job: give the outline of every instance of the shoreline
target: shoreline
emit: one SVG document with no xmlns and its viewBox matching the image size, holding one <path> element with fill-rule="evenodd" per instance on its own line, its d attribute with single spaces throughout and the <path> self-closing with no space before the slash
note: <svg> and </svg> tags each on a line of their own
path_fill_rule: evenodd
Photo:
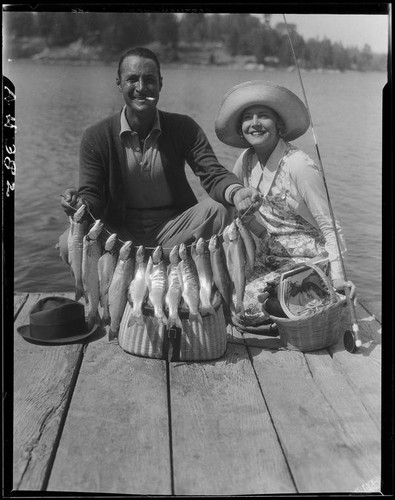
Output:
<svg viewBox="0 0 395 500">
<path fill-rule="evenodd" d="M 169 62 L 167 63 L 162 63 L 161 67 L 167 69 L 194 69 L 198 68 L 203 69 L 217 69 L 250 71 L 275 72 L 297 72 L 296 66 L 283 67 L 265 66 L 262 64 L 245 64 L 236 62 L 223 64 L 207 63 Z M 21 64 L 46 65 L 50 66 L 54 65 L 66 65 L 72 67 L 88 66 L 92 67 L 97 66 L 111 66 L 116 64 L 108 60 L 61 58 L 49 57 L 47 58 L 9 58 L 4 61 L 5 65 L 14 63 Z M 338 74 L 361 73 L 387 73 L 384 71 L 375 70 L 369 71 L 363 71 L 355 69 L 349 69 L 342 71 L 337 69 L 323 68 L 314 68 L 312 69 L 300 68 L 301 73 Z"/>
</svg>

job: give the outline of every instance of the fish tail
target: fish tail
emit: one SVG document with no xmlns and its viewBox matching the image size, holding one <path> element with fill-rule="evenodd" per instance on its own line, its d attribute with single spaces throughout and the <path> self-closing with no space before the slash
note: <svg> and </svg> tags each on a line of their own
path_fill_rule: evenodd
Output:
<svg viewBox="0 0 395 500">
<path fill-rule="evenodd" d="M 144 321 L 141 310 L 137 310 L 136 312 L 133 311 L 130 316 L 128 322 L 127 326 L 129 327 L 134 325 L 137 324 L 143 324 L 144 322 Z"/>
<path fill-rule="evenodd" d="M 110 327 L 108 334 L 108 341 L 113 341 L 118 339 L 118 331 L 112 330 Z"/>
<path fill-rule="evenodd" d="M 182 322 L 179 316 L 177 314 L 173 316 L 169 316 L 168 320 L 167 321 L 167 325 L 168 329 L 172 328 L 173 327 L 177 327 L 181 329 L 183 328 Z"/>
<path fill-rule="evenodd" d="M 89 331 L 90 330 L 93 328 L 97 321 L 97 316 L 96 314 L 88 313 L 87 322 L 87 326 Z"/>
<path fill-rule="evenodd" d="M 200 310 L 202 316 L 209 315 L 215 315 L 216 313 L 212 305 L 210 304 L 208 305 L 202 306 Z"/>
<path fill-rule="evenodd" d="M 238 315 L 243 316 L 245 315 L 244 304 L 241 302 L 236 305 L 235 310 Z"/>
<path fill-rule="evenodd" d="M 201 324 L 203 324 L 203 319 L 202 315 L 198 312 L 199 313 L 190 313 L 189 316 L 189 320 L 191 323 L 195 321 L 196 321 Z"/>
<path fill-rule="evenodd" d="M 75 295 L 75 301 L 79 301 L 83 296 L 84 298 L 84 290 L 82 286 L 81 285 L 77 285 L 79 286 L 76 286 Z"/>
<path fill-rule="evenodd" d="M 111 319 L 110 315 L 108 311 L 103 311 L 102 321 L 104 326 L 110 325 L 111 321 Z"/>
<path fill-rule="evenodd" d="M 162 316 L 158 317 L 158 320 L 163 324 L 166 326 L 168 325 L 168 320 L 164 314 Z"/>
</svg>

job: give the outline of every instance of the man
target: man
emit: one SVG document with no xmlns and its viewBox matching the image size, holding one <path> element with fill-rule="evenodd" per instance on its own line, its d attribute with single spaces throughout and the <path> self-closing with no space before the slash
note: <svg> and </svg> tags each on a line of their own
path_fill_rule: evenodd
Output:
<svg viewBox="0 0 395 500">
<path fill-rule="evenodd" d="M 207 239 L 213 234 L 221 233 L 232 217 L 232 206 L 243 212 L 252 205 L 254 210 L 260 206 L 260 193 L 253 188 L 245 188 L 235 176 L 219 163 L 204 133 L 194 120 L 187 116 L 158 110 L 157 105 L 163 81 L 158 60 L 155 54 L 145 48 L 134 48 L 125 53 L 120 59 L 116 81 L 119 91 L 123 94 L 125 105 L 122 111 L 88 128 L 81 139 L 79 189 L 71 188 L 64 192 L 61 204 L 67 214 L 71 215 L 84 202 L 95 219 L 101 219 L 108 231 L 117 233 L 122 240 L 131 239 L 134 243 L 152 247 L 161 244 L 166 250 L 182 242 L 189 244 L 200 237 Z M 209 197 L 198 203 L 184 173 L 186 161 L 200 180 Z M 61 255 L 67 253 L 67 231 L 60 238 Z"/>
</svg>

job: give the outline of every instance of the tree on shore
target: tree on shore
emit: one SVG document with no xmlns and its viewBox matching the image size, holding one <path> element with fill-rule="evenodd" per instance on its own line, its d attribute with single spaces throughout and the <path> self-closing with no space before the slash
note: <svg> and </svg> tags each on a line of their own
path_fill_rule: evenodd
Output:
<svg viewBox="0 0 395 500">
<path fill-rule="evenodd" d="M 306 41 L 298 32 L 295 24 L 278 23 L 273 29 L 270 24 L 270 15 L 263 15 L 259 18 L 250 14 L 220 14 L 186 13 L 177 16 L 173 13 L 118 12 L 114 13 L 91 12 L 87 13 L 63 12 L 14 12 L 7 10 L 3 12 L 5 33 L 16 46 L 21 39 L 42 37 L 42 43 L 48 47 L 64 46 L 80 39 L 84 44 L 100 47 L 104 57 L 112 55 L 133 46 L 153 43 L 164 50 L 165 60 L 178 60 L 180 46 L 185 51 L 188 46 L 200 51 L 210 50 L 210 57 L 201 58 L 212 62 L 215 60 L 211 48 L 221 50 L 232 58 L 251 56 L 259 64 L 287 67 L 295 65 L 288 36 L 290 36 L 300 66 L 309 69 L 329 68 L 342 71 L 353 69 L 364 71 L 373 70 L 386 70 L 387 62 L 385 55 L 373 54 L 369 45 L 365 45 L 362 50 L 352 47 L 345 48 L 341 43 L 333 43 L 328 39 L 311 38 Z M 34 51 L 32 47 L 28 47 L 28 58 Z M 23 51 L 15 50 L 17 54 L 23 56 Z"/>
</svg>

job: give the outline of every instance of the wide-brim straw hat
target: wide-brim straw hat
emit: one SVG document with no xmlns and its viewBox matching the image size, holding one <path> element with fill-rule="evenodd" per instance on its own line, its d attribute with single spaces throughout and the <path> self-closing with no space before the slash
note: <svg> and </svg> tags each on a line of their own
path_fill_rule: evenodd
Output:
<svg viewBox="0 0 395 500">
<path fill-rule="evenodd" d="M 259 80 L 244 82 L 233 87 L 226 93 L 221 104 L 215 123 L 215 131 L 219 139 L 224 143 L 233 147 L 244 148 L 251 147 L 245 138 L 240 136 L 241 116 L 243 111 L 249 107 L 255 105 L 264 105 L 275 111 L 279 116 L 283 122 L 283 139 L 287 141 L 296 139 L 304 134 L 307 130 L 310 124 L 309 114 L 305 105 L 296 94 L 286 88 L 273 83 Z"/>
<path fill-rule="evenodd" d="M 29 313 L 29 324 L 21 326 L 17 328 L 18 333 L 26 340 L 35 343 L 54 344 L 67 344 L 84 340 L 91 336 L 99 326 L 96 323 L 89 328 L 88 323 L 85 317 L 84 308 L 82 304 L 65 297 L 57 296 L 42 298 L 32 307 Z"/>
</svg>

